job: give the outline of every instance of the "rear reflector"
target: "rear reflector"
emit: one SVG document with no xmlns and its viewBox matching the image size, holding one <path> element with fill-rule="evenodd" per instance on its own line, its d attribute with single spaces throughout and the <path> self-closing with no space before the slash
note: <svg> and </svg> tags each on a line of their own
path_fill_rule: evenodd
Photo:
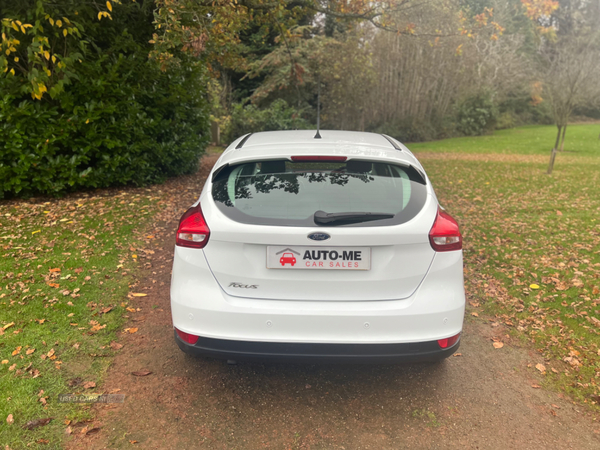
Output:
<svg viewBox="0 0 600 450">
<path fill-rule="evenodd" d="M 345 162 L 348 158 L 344 156 L 327 156 L 319 155 L 317 156 L 292 156 L 291 159 L 294 162 Z"/>
<path fill-rule="evenodd" d="M 180 219 L 180 221 L 176 236 L 176 245 L 181 247 L 196 248 L 204 248 L 208 241 L 210 234 L 210 230 L 204 218 L 199 203 L 198 205 L 187 210 Z"/>
<path fill-rule="evenodd" d="M 438 344 L 442 349 L 449 348 L 456 344 L 460 337 L 461 333 L 458 333 L 457 335 L 447 338 L 438 340 Z"/>
<path fill-rule="evenodd" d="M 179 337 L 185 342 L 192 345 L 196 344 L 199 338 L 199 336 L 198 336 L 184 332 L 176 328 L 175 329 Z"/>
<path fill-rule="evenodd" d="M 430 242 L 433 249 L 439 252 L 458 250 L 462 249 L 462 237 L 457 222 L 447 213 L 440 208 L 439 207 L 436 219 L 430 231 L 429 236 Z"/>
</svg>

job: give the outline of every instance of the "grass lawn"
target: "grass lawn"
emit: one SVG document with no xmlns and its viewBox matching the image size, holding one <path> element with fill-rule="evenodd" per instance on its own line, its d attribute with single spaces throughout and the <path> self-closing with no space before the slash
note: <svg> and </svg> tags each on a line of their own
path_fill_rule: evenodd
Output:
<svg viewBox="0 0 600 450">
<path fill-rule="evenodd" d="M 145 255 L 143 250 L 154 237 L 141 233 L 154 218 L 164 202 L 164 195 L 157 189 L 134 189 L 77 195 L 59 200 L 21 200 L 0 202 L 0 396 L 0 443 L 11 450 L 47 444 L 49 448 L 58 448 L 70 429 L 81 432 L 89 413 L 89 406 L 57 403 L 59 393 L 96 393 L 113 353 L 119 349 L 119 335 L 124 332 L 136 332 L 133 328 L 122 330 L 128 306 L 128 295 L 135 293 L 135 275 Z M 29 430 L 21 428 L 30 420 L 54 418 L 48 425 Z"/>
<path fill-rule="evenodd" d="M 579 400 L 592 405 L 600 404 L 600 139 L 600 124 L 588 125 L 573 125 L 568 128 L 564 152 L 558 155 L 554 172 L 549 176 L 545 174 L 556 128 L 535 126 L 501 131 L 492 136 L 452 139 L 409 146 L 423 162 L 435 187 L 441 202 L 460 223 L 465 238 L 465 281 L 471 307 L 469 314 L 485 312 L 495 324 L 502 324 L 509 329 L 507 340 L 531 341 L 547 361 L 533 370 L 543 374 L 546 385 L 563 390 Z"/>
</svg>

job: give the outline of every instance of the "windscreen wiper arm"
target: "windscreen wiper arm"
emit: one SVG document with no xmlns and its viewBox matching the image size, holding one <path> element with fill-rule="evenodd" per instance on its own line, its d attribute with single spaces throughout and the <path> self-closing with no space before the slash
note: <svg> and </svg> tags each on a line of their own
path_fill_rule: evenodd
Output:
<svg viewBox="0 0 600 450">
<path fill-rule="evenodd" d="M 392 218 L 393 218 L 395 214 L 370 212 L 350 212 L 328 213 L 319 210 L 315 212 L 314 217 L 315 224 L 331 224 L 329 225 L 344 223 L 355 223 Z"/>
</svg>

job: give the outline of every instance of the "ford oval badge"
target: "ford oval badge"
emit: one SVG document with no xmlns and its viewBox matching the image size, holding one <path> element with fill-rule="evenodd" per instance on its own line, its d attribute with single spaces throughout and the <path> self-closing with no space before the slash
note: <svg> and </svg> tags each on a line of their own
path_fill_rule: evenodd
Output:
<svg viewBox="0 0 600 450">
<path fill-rule="evenodd" d="M 330 239 L 331 236 L 329 234 L 321 232 L 314 232 L 316 233 L 312 233 L 307 236 L 310 239 L 316 241 L 322 241 Z"/>
</svg>

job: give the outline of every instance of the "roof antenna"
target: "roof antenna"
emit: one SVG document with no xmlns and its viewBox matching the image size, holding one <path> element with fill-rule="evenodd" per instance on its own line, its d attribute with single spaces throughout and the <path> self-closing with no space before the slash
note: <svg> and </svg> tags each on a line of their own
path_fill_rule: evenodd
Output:
<svg viewBox="0 0 600 450">
<path fill-rule="evenodd" d="M 318 88 L 317 109 L 317 130 L 314 139 L 321 139 L 320 130 L 320 99 L 321 91 L 320 72 L 318 75 Z"/>
</svg>

